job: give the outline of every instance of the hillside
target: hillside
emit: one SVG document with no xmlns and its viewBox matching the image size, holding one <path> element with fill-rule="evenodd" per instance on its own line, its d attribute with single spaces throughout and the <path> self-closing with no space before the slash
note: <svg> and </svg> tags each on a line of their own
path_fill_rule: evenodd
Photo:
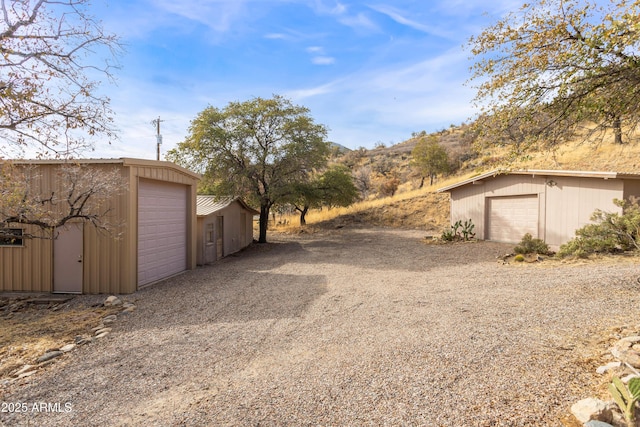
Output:
<svg viewBox="0 0 640 427">
<path fill-rule="evenodd" d="M 367 224 L 381 226 L 422 229 L 429 234 L 437 234 L 449 225 L 449 211 L 448 194 L 434 193 L 439 188 L 493 169 L 534 169 L 608 171 L 640 173 L 640 136 L 633 138 L 628 144 L 614 145 L 611 138 L 597 142 L 575 142 L 559 147 L 555 152 L 543 152 L 530 154 L 528 159 L 515 162 L 506 162 L 506 149 L 494 149 L 475 152 L 467 132 L 464 126 L 454 127 L 435 133 L 439 142 L 448 152 L 456 171 L 449 176 L 439 177 L 432 187 L 426 185 L 420 189 L 420 176 L 411 165 L 411 152 L 420 137 L 428 135 L 422 132 L 403 142 L 389 147 L 379 147 L 370 150 L 360 149 L 340 153 L 333 158 L 333 162 L 343 164 L 351 169 L 364 200 L 347 208 L 309 212 L 307 222 L 310 227 L 333 228 L 349 225 Z M 291 214 L 285 221 L 289 230 L 296 229 L 297 217 Z M 397 185 L 393 194 L 387 194 L 383 191 L 390 182 Z"/>
</svg>

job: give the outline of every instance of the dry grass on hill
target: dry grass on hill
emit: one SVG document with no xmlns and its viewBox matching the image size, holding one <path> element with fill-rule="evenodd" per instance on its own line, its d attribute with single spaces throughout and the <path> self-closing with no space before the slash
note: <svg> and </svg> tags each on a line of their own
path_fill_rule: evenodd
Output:
<svg viewBox="0 0 640 427">
<path fill-rule="evenodd" d="M 636 173 L 640 172 L 640 136 L 632 138 L 627 144 L 614 144 L 609 138 L 599 143 L 577 141 L 563 145 L 553 152 L 546 152 L 532 153 L 529 159 L 511 164 L 500 162 L 505 154 L 504 150 L 494 149 L 483 153 L 481 158 L 497 160 L 484 165 L 485 170 L 497 168 L 526 169 L 540 169 L 594 171 L 629 172 Z"/>
<path fill-rule="evenodd" d="M 336 228 L 345 226 L 362 224 L 387 227 L 395 227 L 413 229 L 422 229 L 428 232 L 438 233 L 448 226 L 449 220 L 449 194 L 434 193 L 428 189 L 400 193 L 393 197 L 362 201 L 345 208 L 336 208 L 310 211 L 306 217 L 308 226 L 323 228 Z M 277 225 L 274 229 L 281 232 L 295 232 L 299 230 L 299 216 L 293 215 L 281 218 L 287 225 Z"/>
<path fill-rule="evenodd" d="M 440 232 L 449 225 L 449 201 L 448 194 L 434 193 L 437 189 L 494 169 L 524 169 L 606 171 L 640 173 L 640 135 L 622 145 L 614 144 L 610 138 L 600 142 L 576 142 L 564 145 L 553 152 L 532 153 L 527 160 L 511 163 L 506 162 L 506 149 L 487 150 L 464 166 L 457 175 L 443 178 L 433 186 L 417 190 L 410 189 L 416 183 L 408 182 L 403 183 L 395 196 L 362 201 L 346 208 L 323 209 L 310 211 L 307 216 L 308 231 L 314 227 L 333 228 L 351 224 L 367 224 L 380 226 L 421 229 L 434 234 Z M 391 147 L 371 150 L 369 155 L 363 157 L 374 164 L 387 158 L 393 158 L 400 175 L 406 175 L 409 168 L 411 143 L 416 142 L 412 139 Z M 300 230 L 298 215 L 289 215 L 278 220 L 287 224 L 273 227 L 274 231 L 287 232 L 296 232 Z M 453 138 L 457 133 L 449 131 Z"/>
</svg>

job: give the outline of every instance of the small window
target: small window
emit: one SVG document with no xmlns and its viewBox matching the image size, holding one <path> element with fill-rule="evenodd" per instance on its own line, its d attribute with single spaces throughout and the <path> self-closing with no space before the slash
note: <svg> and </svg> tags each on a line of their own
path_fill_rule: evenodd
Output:
<svg viewBox="0 0 640 427">
<path fill-rule="evenodd" d="M 213 223 L 209 223 L 208 225 L 207 223 L 207 228 L 206 235 L 207 243 L 214 243 L 214 237 L 215 239 L 214 230 L 214 225 Z"/>
<path fill-rule="evenodd" d="M 23 246 L 23 229 L 19 228 L 0 228 L 0 246 Z"/>
</svg>

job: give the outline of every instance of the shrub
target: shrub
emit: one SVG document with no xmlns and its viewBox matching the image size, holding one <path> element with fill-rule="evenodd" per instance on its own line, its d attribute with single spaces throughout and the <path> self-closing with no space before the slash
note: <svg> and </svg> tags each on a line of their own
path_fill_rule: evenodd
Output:
<svg viewBox="0 0 640 427">
<path fill-rule="evenodd" d="M 441 239 L 445 241 L 469 241 L 475 238 L 475 234 L 473 231 L 475 226 L 470 219 L 463 222 L 459 220 L 453 225 L 448 229 L 444 230 L 442 234 Z"/>
<path fill-rule="evenodd" d="M 547 244 L 542 240 L 537 238 L 533 238 L 530 233 L 526 233 L 523 237 L 520 243 L 513 249 L 516 254 L 533 254 L 531 253 L 541 254 L 545 255 L 549 253 L 549 248 Z"/>
<path fill-rule="evenodd" d="M 521 254 L 519 254 L 514 257 L 514 261 L 519 262 L 523 262 L 525 261 L 525 257 Z"/>
<path fill-rule="evenodd" d="M 590 219 L 596 224 L 589 224 L 576 231 L 576 237 L 560 247 L 559 256 L 564 257 L 572 255 L 580 257 L 584 257 L 594 253 L 614 253 L 614 252 L 640 249 L 640 206 L 636 197 L 628 201 L 615 199 L 614 203 L 623 209 L 623 214 L 605 212 L 597 209 Z"/>
</svg>

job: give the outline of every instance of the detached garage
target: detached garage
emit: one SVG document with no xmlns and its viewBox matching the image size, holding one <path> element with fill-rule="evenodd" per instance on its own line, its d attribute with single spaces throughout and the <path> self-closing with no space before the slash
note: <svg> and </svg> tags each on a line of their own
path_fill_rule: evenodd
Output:
<svg viewBox="0 0 640 427">
<path fill-rule="evenodd" d="M 475 225 L 476 237 L 480 239 L 514 243 L 518 243 L 526 233 L 543 240 L 552 247 L 557 247 L 574 237 L 576 230 L 591 222 L 590 217 L 596 209 L 611 212 L 619 212 L 620 208 L 613 203 L 613 199 L 627 199 L 632 196 L 640 196 L 640 175 L 608 172 L 553 171 L 545 170 L 528 170 L 507 172 L 495 171 L 486 173 L 438 190 L 440 192 L 449 192 L 451 199 L 451 223 L 461 220 L 471 219 Z"/>
<path fill-rule="evenodd" d="M 196 266 L 196 189 L 200 176 L 169 162 L 123 158 L 100 160 L 74 160 L 73 163 L 89 168 L 121 171 L 123 189 L 107 199 L 104 211 L 109 215 L 108 221 L 116 227 L 110 232 L 101 231 L 86 222 L 74 222 L 54 231 L 55 239 L 22 239 L 11 245 L 0 245 L 0 291 L 75 293 L 131 293 L 143 287 Z M 63 161 L 35 161 L 12 161 L 15 166 L 37 170 L 32 186 L 33 190 L 45 195 L 60 191 L 62 185 L 59 170 L 67 164 Z M 23 230 L 28 234 L 30 226 L 11 224 L 12 229 Z"/>
<path fill-rule="evenodd" d="M 220 198 L 208 195 L 197 195 L 197 233 L 198 237 L 197 248 L 197 265 L 209 264 L 223 257 L 239 251 L 253 242 L 253 216 L 260 214 L 257 210 L 250 208 L 242 199 L 227 197 Z"/>
</svg>

